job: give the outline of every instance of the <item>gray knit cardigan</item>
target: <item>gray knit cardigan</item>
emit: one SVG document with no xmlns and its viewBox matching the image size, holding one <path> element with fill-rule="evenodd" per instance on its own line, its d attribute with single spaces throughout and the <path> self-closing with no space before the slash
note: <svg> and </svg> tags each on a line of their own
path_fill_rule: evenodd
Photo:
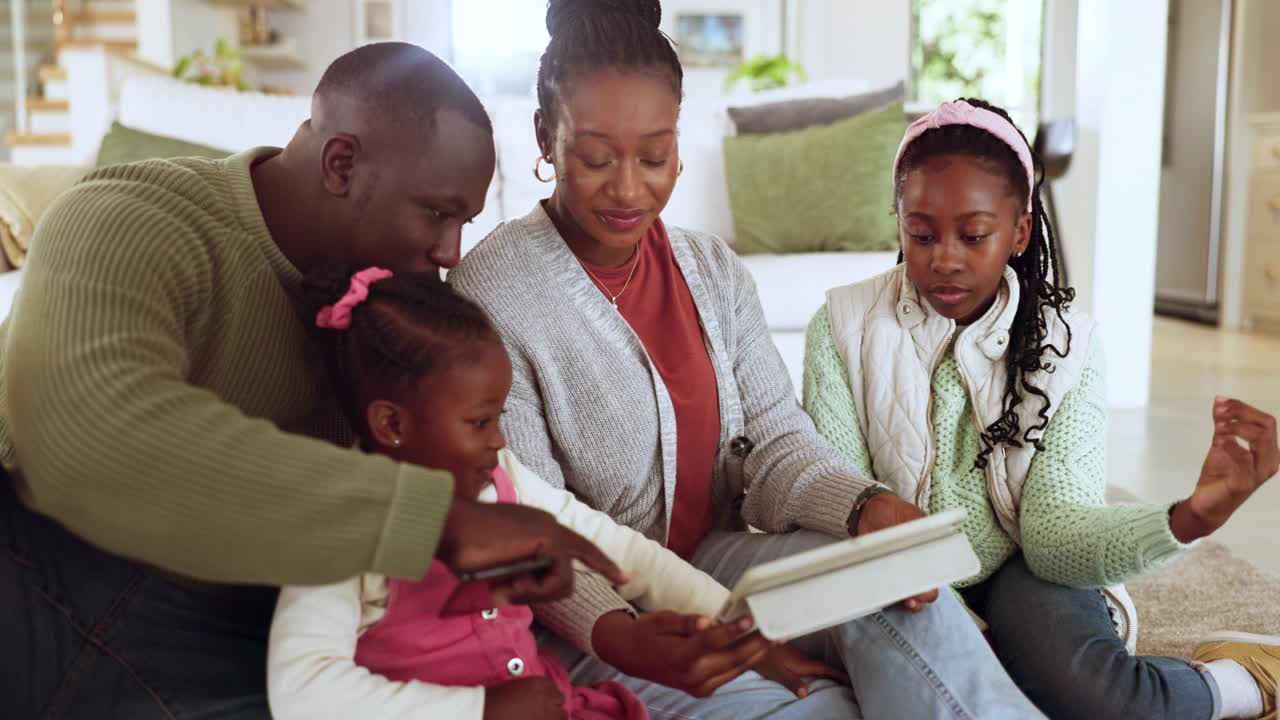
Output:
<svg viewBox="0 0 1280 720">
<path fill-rule="evenodd" d="M 568 488 L 584 502 L 662 543 L 666 540 L 676 479 L 676 419 L 670 398 L 640 339 L 592 282 L 540 204 L 527 216 L 501 225 L 472 250 L 448 276 L 448 282 L 487 311 L 507 347 L 515 371 L 502 425 L 509 446 L 521 461 L 553 485 Z M 780 532 L 805 527 L 842 537 L 857 494 L 871 484 L 820 436 L 799 403 L 780 355 L 771 340 L 753 279 L 737 255 L 719 238 L 670 226 L 668 232 L 678 264 L 696 305 L 717 380 L 721 419 L 720 449 L 712 481 L 712 498 L 719 528 L 740 528 L 744 522 L 765 531 Z M 557 609 L 539 617 L 589 651 L 590 627 L 601 613 L 620 607 L 613 590 L 590 581 Z"/>
</svg>

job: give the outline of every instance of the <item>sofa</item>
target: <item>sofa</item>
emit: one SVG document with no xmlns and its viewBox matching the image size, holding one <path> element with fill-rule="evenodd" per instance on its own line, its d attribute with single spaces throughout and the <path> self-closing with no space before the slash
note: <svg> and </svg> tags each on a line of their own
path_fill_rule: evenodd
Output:
<svg viewBox="0 0 1280 720">
<path fill-rule="evenodd" d="M 310 97 L 240 93 L 182 83 L 162 75 L 136 74 L 123 79 L 113 119 L 129 128 L 234 152 L 260 145 L 283 145 L 310 113 Z M 683 103 L 679 131 L 684 170 L 664 217 L 669 224 L 712 233 L 732 243 L 734 236 L 722 148 L 723 138 L 734 131 L 726 109 L 731 105 L 755 104 L 802 97 L 835 97 L 866 91 L 867 83 L 851 80 L 747 96 L 689 98 Z M 747 255 L 743 259 L 755 279 L 772 337 L 785 359 L 799 393 L 805 328 L 828 288 L 869 277 L 894 265 L 894 253 L 871 252 L 867 253 L 809 253 L 789 255 Z M 482 214 L 464 230 L 464 253 L 500 223 L 526 214 L 550 189 L 535 179 L 532 170 L 537 154 L 531 122 L 537 102 L 531 97 L 500 97 L 484 99 L 494 124 L 498 169 Z M 18 286 L 21 277 L 13 273 L 0 275 L 0 293 Z M 0 310 L 7 313 L 9 299 L 0 294 Z"/>
</svg>

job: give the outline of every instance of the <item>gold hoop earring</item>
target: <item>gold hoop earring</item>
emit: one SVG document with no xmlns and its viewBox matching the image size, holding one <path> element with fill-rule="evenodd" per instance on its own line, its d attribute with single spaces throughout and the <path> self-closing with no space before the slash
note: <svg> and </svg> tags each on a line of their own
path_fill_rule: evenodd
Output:
<svg viewBox="0 0 1280 720">
<path fill-rule="evenodd" d="M 554 165 L 553 168 L 553 174 L 551 177 L 547 178 L 542 177 L 540 173 L 541 164 L 546 160 L 544 156 L 539 155 L 535 162 L 533 169 L 533 176 L 539 181 L 545 183 L 551 183 L 557 179 L 554 173 Z M 547 161 L 550 166 L 550 161 Z"/>
</svg>

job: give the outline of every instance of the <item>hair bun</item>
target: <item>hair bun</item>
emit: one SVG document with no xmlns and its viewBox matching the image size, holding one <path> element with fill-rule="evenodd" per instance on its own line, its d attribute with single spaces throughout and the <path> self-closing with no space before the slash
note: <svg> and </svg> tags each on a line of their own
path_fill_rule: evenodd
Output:
<svg viewBox="0 0 1280 720">
<path fill-rule="evenodd" d="M 661 0 L 549 0 L 546 17 L 546 26 L 550 35 L 554 37 L 563 30 L 587 18 L 594 18 L 615 15 L 629 15 L 642 20 L 656 29 L 660 26 L 662 15 Z"/>
</svg>

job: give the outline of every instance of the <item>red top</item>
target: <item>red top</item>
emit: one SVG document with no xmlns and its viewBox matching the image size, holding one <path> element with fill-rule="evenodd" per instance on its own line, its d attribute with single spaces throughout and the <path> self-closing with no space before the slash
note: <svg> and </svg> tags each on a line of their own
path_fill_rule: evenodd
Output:
<svg viewBox="0 0 1280 720">
<path fill-rule="evenodd" d="M 676 484 L 667 546 L 684 559 L 689 559 L 712 527 L 711 482 L 721 431 L 717 382 L 692 295 L 676 261 L 664 224 L 658 219 L 640 242 L 634 259 L 618 268 L 605 268 L 583 263 L 593 276 L 597 287 L 604 286 L 606 300 L 622 291 L 616 302 L 618 309 L 640 339 L 668 391 L 675 412 L 677 433 Z M 634 265 L 634 274 L 623 292 Z"/>
</svg>

